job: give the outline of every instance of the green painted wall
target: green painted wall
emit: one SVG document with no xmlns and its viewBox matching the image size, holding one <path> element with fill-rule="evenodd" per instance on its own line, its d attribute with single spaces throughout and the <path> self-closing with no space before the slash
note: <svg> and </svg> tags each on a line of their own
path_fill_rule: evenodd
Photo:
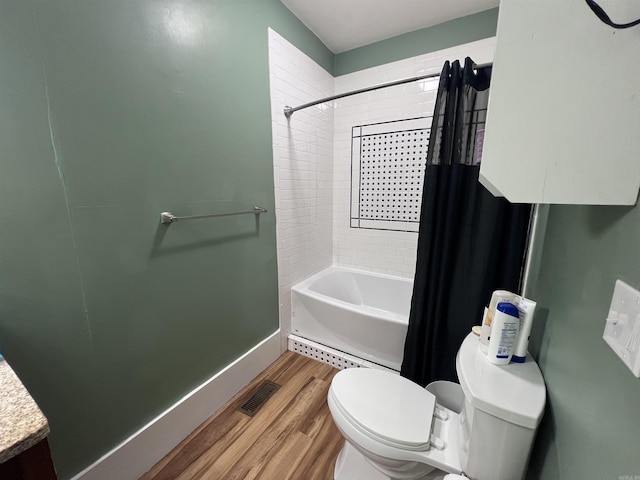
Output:
<svg viewBox="0 0 640 480">
<path fill-rule="evenodd" d="M 592 479 L 615 480 L 640 477 L 640 457 L 637 452 L 640 441 L 640 383 L 601 338 L 615 282 L 618 278 L 640 290 L 640 256 L 637 252 L 640 244 L 640 207 L 554 206 L 550 208 L 543 251 L 540 260 L 539 276 L 533 280 L 531 298 L 538 300 L 538 309 L 532 334 L 531 351 L 537 357 L 547 385 L 548 404 L 531 461 L 529 479 L 560 480 Z"/>
<path fill-rule="evenodd" d="M 151 1 L 0 0 L 0 305 L 0 348 L 50 419 L 52 451 L 61 479 L 78 472 L 277 328 L 277 285 L 267 38 L 267 27 L 273 27 L 328 71 L 340 74 L 494 35 L 496 12 L 490 11 L 335 56 L 277 0 Z M 257 224 L 248 216 L 159 226 L 159 212 L 167 210 L 183 215 L 244 209 L 258 203 L 270 210 Z"/>
<path fill-rule="evenodd" d="M 278 317 L 274 205 L 268 65 L 267 26 L 274 28 L 330 71 L 334 55 L 276 0 L 142 1 L 2 0 L 0 4 L 0 259 L 0 348 L 51 421 L 50 441 L 60 478 L 67 478 L 97 459 L 170 405 L 277 329 Z M 168 227 L 159 225 L 159 213 L 168 209 L 179 215 L 243 210 L 258 204 L 269 209 L 257 225 L 251 215 L 181 223 Z"/>
<path fill-rule="evenodd" d="M 346 74 L 383 64 L 431 52 L 494 36 L 496 32 L 498 12 L 498 8 L 495 8 L 430 27 L 358 48 L 336 55 L 333 70 L 335 76 Z"/>
</svg>

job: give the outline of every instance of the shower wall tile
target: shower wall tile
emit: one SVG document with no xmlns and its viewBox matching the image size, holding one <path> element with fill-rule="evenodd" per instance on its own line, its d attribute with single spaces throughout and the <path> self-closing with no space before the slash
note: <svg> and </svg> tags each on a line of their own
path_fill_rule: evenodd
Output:
<svg viewBox="0 0 640 480">
<path fill-rule="evenodd" d="M 280 324 L 283 335 L 283 351 L 287 348 L 286 337 L 290 331 L 291 305 L 290 290 L 291 286 L 332 264 L 333 181 L 333 109 L 326 105 L 322 105 L 297 112 L 288 121 L 282 112 L 286 105 L 294 106 L 332 95 L 334 91 L 334 78 L 327 72 L 274 31 L 269 29 L 269 44 L 270 85 L 272 104 L 272 123 L 278 264 Z"/>
<path fill-rule="evenodd" d="M 414 277 L 418 233 L 408 232 L 359 229 L 350 227 L 351 163 L 351 138 L 353 126 L 426 116 L 432 116 L 438 83 L 436 78 L 343 98 L 334 102 L 333 201 L 333 264 L 337 265 L 410 278 Z M 492 62 L 495 43 L 495 37 L 340 76 L 335 79 L 335 94 L 409 77 L 439 72 L 446 60 L 464 59 L 468 55 L 478 63 Z"/>
<path fill-rule="evenodd" d="M 432 115 L 438 82 L 436 78 L 344 98 L 296 112 L 288 121 L 282 112 L 286 105 L 294 106 L 338 93 L 418 75 L 439 73 L 445 60 L 462 59 L 469 55 L 478 63 L 492 62 L 495 39 L 488 39 L 380 66 L 334 78 L 273 30 L 269 30 L 269 54 L 274 173 L 278 259 L 280 324 L 283 335 L 283 350 L 287 348 L 286 338 L 291 328 L 291 286 L 333 264 L 413 279 L 416 259 L 417 233 L 409 232 L 360 229 L 350 227 L 351 152 L 353 126 Z"/>
</svg>

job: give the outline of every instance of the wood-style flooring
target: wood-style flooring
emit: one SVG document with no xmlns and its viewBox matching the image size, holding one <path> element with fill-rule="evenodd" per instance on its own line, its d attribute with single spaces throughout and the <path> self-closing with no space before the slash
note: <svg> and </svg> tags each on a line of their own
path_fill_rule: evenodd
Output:
<svg viewBox="0 0 640 480">
<path fill-rule="evenodd" d="M 143 480 L 190 480 L 195 479 L 218 480 L 332 480 L 335 461 L 344 441 L 332 420 L 326 401 L 327 393 L 331 380 L 338 370 L 319 362 L 292 352 L 286 352 L 221 409 L 197 429 L 140 479 Z M 252 418 L 235 409 L 248 399 L 263 380 L 269 380 L 282 386 Z"/>
</svg>

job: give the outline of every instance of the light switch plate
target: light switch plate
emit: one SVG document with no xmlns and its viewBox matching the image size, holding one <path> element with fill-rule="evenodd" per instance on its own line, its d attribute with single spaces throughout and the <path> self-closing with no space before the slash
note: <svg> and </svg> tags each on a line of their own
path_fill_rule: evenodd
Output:
<svg viewBox="0 0 640 480">
<path fill-rule="evenodd" d="M 605 341 L 628 367 L 636 377 L 640 378 L 640 292 L 618 279 L 615 286 L 613 295 L 603 335 Z"/>
</svg>

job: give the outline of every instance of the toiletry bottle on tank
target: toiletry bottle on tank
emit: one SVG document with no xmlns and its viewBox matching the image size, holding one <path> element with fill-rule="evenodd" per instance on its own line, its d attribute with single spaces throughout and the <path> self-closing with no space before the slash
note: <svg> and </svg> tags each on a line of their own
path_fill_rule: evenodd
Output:
<svg viewBox="0 0 640 480">
<path fill-rule="evenodd" d="M 518 308 L 514 304 L 507 302 L 502 302 L 497 305 L 495 315 L 493 319 L 490 339 L 487 354 L 488 360 L 492 363 L 499 365 L 505 365 L 510 362 L 514 351 L 520 324 Z"/>
<path fill-rule="evenodd" d="M 492 293 L 487 314 L 483 319 L 483 321 L 480 339 L 480 349 L 483 353 L 487 353 L 489 343 L 492 329 L 492 322 L 495 315 L 497 304 L 501 302 L 510 302 L 514 303 L 516 299 L 516 295 L 511 292 L 504 290 L 497 290 Z"/>
<path fill-rule="evenodd" d="M 517 339 L 512 359 L 513 362 L 522 363 L 526 362 L 526 357 L 531 329 L 536 306 L 536 302 L 528 299 L 522 298 L 518 306 L 520 314 L 520 330 Z"/>
</svg>

